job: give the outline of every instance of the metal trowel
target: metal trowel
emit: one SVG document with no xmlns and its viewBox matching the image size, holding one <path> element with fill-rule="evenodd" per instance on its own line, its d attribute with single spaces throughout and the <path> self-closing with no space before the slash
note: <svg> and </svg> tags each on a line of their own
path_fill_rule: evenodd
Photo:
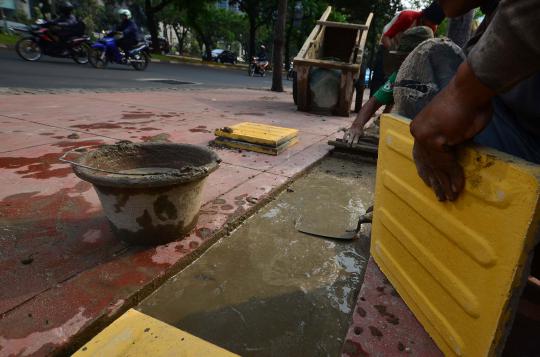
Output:
<svg viewBox="0 0 540 357">
<path fill-rule="evenodd" d="M 319 237 L 332 239 L 349 240 L 356 239 L 363 223 L 372 223 L 373 208 L 372 206 L 368 208 L 365 214 L 361 215 L 359 218 L 356 228 L 343 230 L 343 228 L 330 225 L 326 222 L 321 222 L 320 217 L 308 218 L 301 216 L 296 220 L 295 229 L 303 233 Z"/>
</svg>

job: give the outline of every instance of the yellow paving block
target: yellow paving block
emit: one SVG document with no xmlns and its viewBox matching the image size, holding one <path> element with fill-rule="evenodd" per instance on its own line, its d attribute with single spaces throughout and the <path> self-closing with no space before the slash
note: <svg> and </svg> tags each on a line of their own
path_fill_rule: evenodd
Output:
<svg viewBox="0 0 540 357">
<path fill-rule="evenodd" d="M 75 357 L 91 356 L 108 357 L 163 357 L 168 356 L 173 357 L 229 357 L 238 356 L 203 340 L 142 313 L 133 309 L 130 309 L 75 353 Z"/>
<path fill-rule="evenodd" d="M 267 146 L 240 141 L 217 137 L 219 138 L 214 139 L 216 144 L 225 146 L 231 148 L 247 150 L 266 154 L 273 155 L 278 155 L 289 147 L 294 145 L 298 142 L 298 138 L 294 138 L 276 147 Z"/>
<path fill-rule="evenodd" d="M 263 145 L 277 147 L 289 141 L 298 135 L 298 130 L 296 129 L 286 128 L 247 122 L 245 122 L 227 127 L 231 130 L 215 129 L 215 136 L 222 137 L 238 141 L 244 141 L 250 143 Z"/>
<path fill-rule="evenodd" d="M 413 140 L 409 132 L 409 121 L 387 114 L 382 120 L 381 125 L 371 252 L 377 263 L 412 311 L 446 356 L 491 356 L 500 354 L 526 275 L 530 256 L 537 236 L 539 219 L 539 191 L 540 167 L 490 149 L 472 147 L 464 150 L 460 158 L 466 174 L 466 189 L 455 202 L 438 202 L 433 192 L 418 177 L 412 157 Z"/>
</svg>

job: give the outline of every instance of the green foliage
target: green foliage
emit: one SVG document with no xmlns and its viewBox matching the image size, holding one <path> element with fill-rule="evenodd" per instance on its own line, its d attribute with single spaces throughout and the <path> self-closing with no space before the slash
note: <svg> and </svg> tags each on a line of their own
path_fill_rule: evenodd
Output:
<svg viewBox="0 0 540 357">
<path fill-rule="evenodd" d="M 100 5 L 97 0 L 77 0 L 77 6 L 75 10 L 75 15 L 85 23 L 87 33 L 97 32 L 111 26 L 107 23 L 110 21 L 107 16 L 106 12 L 106 8 Z"/>
<path fill-rule="evenodd" d="M 348 15 L 337 10 L 331 13 L 328 19 L 328 21 L 331 21 L 344 23 L 348 21 Z"/>
<path fill-rule="evenodd" d="M 411 9 L 418 10 L 425 8 L 431 4 L 432 0 L 407 0 L 404 5 L 407 9 Z"/>
<path fill-rule="evenodd" d="M 218 42 L 222 42 L 230 44 L 236 41 L 244 42 L 247 37 L 247 16 L 242 13 L 237 13 L 224 9 L 217 8 L 213 3 L 188 2 L 185 6 L 168 9 L 173 13 L 165 12 L 169 22 L 176 20 L 182 25 L 190 27 L 193 31 L 202 50 L 203 43 L 208 51 L 212 50 Z"/>
<path fill-rule="evenodd" d="M 0 32 L 0 43 L 2 44 L 11 45 L 15 45 L 18 40 L 19 40 L 19 36 L 10 34 L 6 34 L 2 32 Z"/>
<path fill-rule="evenodd" d="M 17 8 L 12 16 L 14 21 L 22 23 L 29 24 L 32 22 L 30 18 L 28 17 L 26 13 L 23 9 Z"/>
</svg>

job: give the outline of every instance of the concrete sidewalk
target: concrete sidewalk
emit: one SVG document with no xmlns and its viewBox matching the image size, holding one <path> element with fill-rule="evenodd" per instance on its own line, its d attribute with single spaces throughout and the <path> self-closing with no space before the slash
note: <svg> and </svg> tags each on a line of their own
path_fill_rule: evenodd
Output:
<svg viewBox="0 0 540 357">
<path fill-rule="evenodd" d="M 335 138 L 338 128 L 349 125 L 351 120 L 338 117 L 329 117 L 297 112 L 290 93 L 277 94 L 269 91 L 229 90 L 47 95 L 0 96 L 0 173 L 0 262 L 3 272 L 0 276 L 0 355 L 42 355 L 72 351 L 126 310 L 151 292 L 168 277 L 182 269 L 220 236 L 263 203 L 274 193 L 328 152 L 327 140 Z M 219 170 L 211 175 L 205 187 L 202 212 L 197 226 L 187 237 L 167 245 L 149 248 L 127 246 L 112 235 L 92 186 L 76 177 L 69 166 L 59 162 L 58 158 L 66 151 L 79 147 L 92 147 L 121 140 L 146 141 L 165 139 L 176 142 L 206 145 L 213 140 L 213 129 L 245 121 L 299 128 L 299 143 L 277 157 L 236 150 L 217 150 L 223 162 Z"/>
</svg>

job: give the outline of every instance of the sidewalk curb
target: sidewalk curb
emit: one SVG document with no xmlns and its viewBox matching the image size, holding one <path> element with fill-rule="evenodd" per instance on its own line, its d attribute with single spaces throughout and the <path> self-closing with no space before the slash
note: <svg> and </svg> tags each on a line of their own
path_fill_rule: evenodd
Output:
<svg viewBox="0 0 540 357">
<path fill-rule="evenodd" d="M 154 63 L 180 64 L 184 64 L 197 66 L 214 68 L 221 69 L 226 69 L 246 71 L 248 70 L 248 67 L 242 67 L 234 65 L 230 65 L 214 64 L 206 62 L 200 62 L 202 63 L 177 60 L 164 60 L 151 58 L 151 62 Z"/>
<path fill-rule="evenodd" d="M 173 60 L 164 60 L 151 58 L 151 63 L 158 63 L 177 64 L 181 64 L 197 66 L 214 68 L 219 69 L 227 69 L 234 70 L 247 71 L 249 66 L 243 67 L 232 65 L 214 64 L 206 62 L 202 63 L 184 61 L 178 60 L 179 61 Z M 283 69 L 283 74 L 287 73 L 286 69 Z M 266 72 L 268 73 L 272 73 L 272 69 Z"/>
</svg>

